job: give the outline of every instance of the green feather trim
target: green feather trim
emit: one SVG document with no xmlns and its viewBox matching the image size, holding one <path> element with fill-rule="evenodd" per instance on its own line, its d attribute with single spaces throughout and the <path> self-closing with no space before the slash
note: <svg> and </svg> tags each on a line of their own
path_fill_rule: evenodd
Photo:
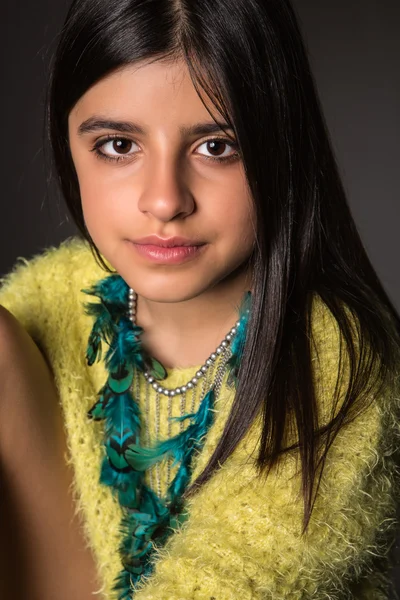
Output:
<svg viewBox="0 0 400 600">
<path fill-rule="evenodd" d="M 157 443 L 152 449 L 140 446 L 140 413 L 138 405 L 131 392 L 134 385 L 135 371 L 146 371 L 156 380 L 164 379 L 167 373 L 162 364 L 144 352 L 140 340 L 142 329 L 133 325 L 126 314 L 130 289 L 119 275 L 113 274 L 83 292 L 99 297 L 100 302 L 85 305 L 86 313 L 95 320 L 89 337 L 86 358 L 89 366 L 102 357 L 102 344 L 107 344 L 104 362 L 108 372 L 107 382 L 100 389 L 97 400 L 87 414 L 93 420 L 104 420 L 104 456 L 101 468 L 100 482 L 110 487 L 117 498 L 123 510 L 121 529 L 123 539 L 120 549 L 122 568 L 114 587 L 119 600 L 130 600 L 134 596 L 136 584 L 144 577 L 148 577 L 154 569 L 153 557 L 155 549 L 165 544 L 167 540 L 187 519 L 182 496 L 191 479 L 193 458 L 202 448 L 208 431 L 214 421 L 214 390 L 210 390 L 202 400 L 197 412 L 172 419 L 179 422 L 190 420 L 187 429 L 170 439 Z M 169 487 L 165 498 L 160 498 L 145 482 L 144 475 L 146 470 L 167 456 L 171 457 L 178 468 L 175 476 Z M 230 360 L 231 374 L 236 377 L 245 341 L 250 297 L 247 295 L 241 309 L 241 324 L 232 346 L 233 355 Z"/>
<path fill-rule="evenodd" d="M 146 357 L 145 363 L 146 369 L 151 376 L 156 380 L 164 380 L 167 376 L 167 372 L 163 365 L 157 360 L 151 357 Z"/>
<path fill-rule="evenodd" d="M 252 297 L 250 292 L 247 292 L 244 296 L 239 312 L 239 324 L 236 328 L 236 335 L 232 343 L 231 350 L 232 355 L 228 362 L 227 366 L 229 375 L 228 376 L 228 385 L 232 386 L 236 386 L 241 359 L 245 345 L 248 326 L 248 322 L 250 317 Z"/>
</svg>

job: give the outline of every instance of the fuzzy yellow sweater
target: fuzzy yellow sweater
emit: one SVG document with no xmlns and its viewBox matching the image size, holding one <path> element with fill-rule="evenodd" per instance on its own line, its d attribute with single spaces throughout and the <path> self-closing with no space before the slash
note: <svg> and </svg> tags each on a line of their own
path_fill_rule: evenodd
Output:
<svg viewBox="0 0 400 600">
<path fill-rule="evenodd" d="M 258 477 L 253 463 L 259 432 L 257 421 L 231 457 L 188 504 L 190 517 L 182 529 L 174 534 L 158 555 L 155 573 L 135 595 L 135 600 L 210 600 L 291 599 L 339 600 L 351 598 L 375 600 L 386 598 L 385 558 L 394 522 L 394 497 L 397 492 L 394 461 L 399 445 L 399 398 L 396 391 L 374 399 L 368 409 L 341 430 L 330 450 L 307 535 L 301 537 L 302 504 L 296 454 L 285 456 L 265 480 Z M 103 585 L 102 592 L 105 598 L 112 598 L 113 581 L 121 567 L 118 552 L 121 511 L 109 488 L 98 483 L 102 451 L 102 423 L 89 422 L 86 415 L 106 377 L 104 365 L 98 362 L 88 369 L 84 357 L 92 321 L 84 312 L 82 303 L 91 300 L 80 291 L 105 276 L 84 242 L 72 237 L 56 249 L 50 249 L 28 261 L 22 260 L 2 282 L 0 302 L 16 316 L 46 355 L 52 365 L 64 414 L 70 457 L 74 469 L 77 506 L 83 515 L 87 540 L 94 553 Z M 315 380 L 322 419 L 328 419 L 337 372 L 339 342 L 337 325 L 323 303 L 316 298 L 313 320 Z M 216 406 L 217 415 L 202 451 L 197 458 L 194 477 L 204 468 L 220 436 L 232 402 L 231 394 L 223 389 Z M 180 386 L 195 370 L 189 369 L 169 371 L 168 385 Z M 161 405 L 160 437 L 167 436 L 167 407 Z M 151 406 L 147 427 L 150 438 L 154 440 L 155 409 Z M 166 487 L 167 469 L 165 464 L 160 471 L 162 490 Z"/>
</svg>

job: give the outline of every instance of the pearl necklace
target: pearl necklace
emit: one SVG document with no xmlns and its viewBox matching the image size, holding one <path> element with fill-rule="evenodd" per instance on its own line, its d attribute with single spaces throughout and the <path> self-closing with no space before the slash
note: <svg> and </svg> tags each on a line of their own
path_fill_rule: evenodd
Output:
<svg viewBox="0 0 400 600">
<path fill-rule="evenodd" d="M 227 354 L 230 350 L 230 345 L 236 334 L 241 321 L 239 319 L 230 330 L 215 351 L 210 355 L 199 369 L 194 377 L 184 385 L 173 389 L 169 389 L 160 385 L 148 372 L 144 372 L 144 376 L 146 380 L 158 393 L 167 396 L 173 397 L 177 395 L 183 395 L 189 390 L 194 389 L 202 378 L 206 375 L 209 368 L 213 367 L 218 358 Z M 131 287 L 129 290 L 129 318 L 134 326 L 136 323 L 136 315 L 137 295 Z"/>
</svg>

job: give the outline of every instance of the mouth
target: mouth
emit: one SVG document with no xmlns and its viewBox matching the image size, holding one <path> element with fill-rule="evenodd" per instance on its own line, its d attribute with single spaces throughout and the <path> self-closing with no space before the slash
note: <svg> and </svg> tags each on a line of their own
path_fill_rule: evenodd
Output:
<svg viewBox="0 0 400 600">
<path fill-rule="evenodd" d="M 149 236 L 141 239 L 130 241 L 136 253 L 147 261 L 160 264 L 182 264 L 192 260 L 201 254 L 204 250 L 207 244 L 181 237 L 176 237 L 165 239 L 154 236 Z"/>
<path fill-rule="evenodd" d="M 177 236 L 169 238 L 162 238 L 154 235 L 150 235 L 136 240 L 132 240 L 133 243 L 139 245 L 146 245 L 157 246 L 161 248 L 188 247 L 194 247 L 204 245 L 204 242 L 199 241 Z"/>
</svg>

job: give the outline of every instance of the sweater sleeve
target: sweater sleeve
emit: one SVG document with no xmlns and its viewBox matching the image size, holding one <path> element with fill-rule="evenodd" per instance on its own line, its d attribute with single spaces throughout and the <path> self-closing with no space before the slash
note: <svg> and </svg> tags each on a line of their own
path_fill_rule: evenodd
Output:
<svg viewBox="0 0 400 600">
<path fill-rule="evenodd" d="M 0 279 L 0 304 L 13 314 L 36 342 L 39 343 L 48 325 L 49 317 L 49 311 L 62 300 L 64 295 L 70 293 L 71 278 L 81 264 L 84 246 L 78 238 L 71 237 L 63 241 L 58 248 L 52 247 L 46 249 L 29 259 L 19 257 L 12 270 Z"/>
<path fill-rule="evenodd" d="M 10 272 L 0 280 L 0 305 L 4 307 L 15 316 L 24 327 L 28 330 L 32 330 L 33 324 L 40 302 L 40 292 L 36 276 L 36 270 L 29 261 L 23 258 L 18 258 L 11 272 Z"/>
<path fill-rule="evenodd" d="M 135 600 L 195 600 L 270 599 L 276 600 L 366 598 L 377 600 L 388 596 L 384 592 L 387 581 L 375 563 L 384 558 L 394 522 L 394 506 L 395 468 L 391 456 L 398 445 L 398 398 L 389 393 L 384 397 L 376 398 L 361 414 L 341 429 L 329 451 L 319 490 L 307 532 L 301 536 L 303 510 L 298 457 L 294 453 L 285 455 L 266 479 L 257 476 L 251 456 L 251 435 L 238 447 L 230 458 L 188 504 L 190 516 L 184 527 L 172 537 L 166 547 L 158 552 L 154 573 L 134 596 Z M 327 407 L 335 384 L 338 347 L 337 329 L 326 313 L 320 321 L 316 335 L 322 346 L 315 379 L 321 405 Z M 255 426 L 252 439 L 258 439 Z"/>
</svg>

